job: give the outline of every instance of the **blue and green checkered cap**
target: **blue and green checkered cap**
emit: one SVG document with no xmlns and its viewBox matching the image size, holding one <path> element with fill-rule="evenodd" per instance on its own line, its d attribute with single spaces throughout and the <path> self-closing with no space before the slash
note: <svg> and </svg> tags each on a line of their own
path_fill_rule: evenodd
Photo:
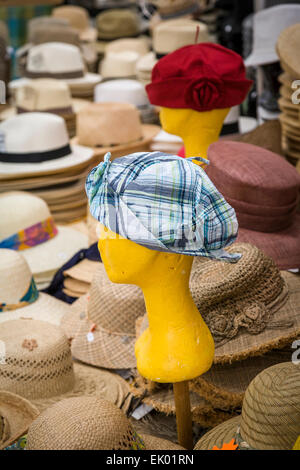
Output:
<svg viewBox="0 0 300 470">
<path fill-rule="evenodd" d="M 159 152 L 141 152 L 110 160 L 110 153 L 106 154 L 103 162 L 93 169 L 87 177 L 86 188 L 92 216 L 109 229 L 127 239 L 153 250 L 196 256 L 200 256 L 232 262 L 236 262 L 240 258 L 240 254 L 229 254 L 223 249 L 237 238 L 238 224 L 234 209 L 228 204 L 201 167 L 192 160 L 207 161 L 198 157 L 184 159 L 180 157 Z"/>
</svg>

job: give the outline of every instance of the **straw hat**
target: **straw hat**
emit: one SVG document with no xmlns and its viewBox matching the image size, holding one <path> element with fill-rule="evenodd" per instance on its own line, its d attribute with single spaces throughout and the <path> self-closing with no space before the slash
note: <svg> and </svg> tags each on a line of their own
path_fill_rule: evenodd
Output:
<svg viewBox="0 0 300 470">
<path fill-rule="evenodd" d="M 243 403 L 242 415 L 217 426 L 202 437 L 195 446 L 194 450 L 211 450 L 215 445 L 220 448 L 234 439 L 239 449 L 266 450 L 291 450 L 300 432 L 300 404 L 299 400 L 300 390 L 300 367 L 290 362 L 280 364 L 275 365 L 261 372 L 251 383 L 246 392 Z"/>
<path fill-rule="evenodd" d="M 89 364 L 112 369 L 129 368 L 137 366 L 134 351 L 134 346 L 136 338 L 135 331 L 135 322 L 138 317 L 144 315 L 146 311 L 142 292 L 137 286 L 114 284 L 108 278 L 103 264 L 99 264 L 94 276 L 89 295 L 81 298 L 72 305 L 69 313 L 64 316 L 61 322 L 61 326 L 68 338 L 72 338 L 71 348 L 73 356 L 77 359 Z M 92 331 L 92 335 L 87 334 Z"/>
<path fill-rule="evenodd" d="M 94 103 L 82 109 L 77 115 L 77 135 L 71 142 L 76 145 L 79 144 L 91 147 L 95 156 L 99 158 L 104 156 L 108 152 L 112 153 L 113 158 L 122 155 L 131 151 L 140 151 L 148 147 L 153 137 L 157 134 L 159 130 L 158 126 L 147 124 L 141 124 L 138 110 L 132 105 L 128 103 L 112 103 L 103 102 L 101 103 Z"/>
<path fill-rule="evenodd" d="M 29 112 L 15 116 L 0 123 L 0 131 L 2 138 L 2 143 L 0 149 L 0 180 L 24 176 L 34 176 L 65 172 L 68 170 L 73 170 L 77 167 L 86 167 L 92 162 L 93 156 L 93 152 L 91 149 L 77 145 L 70 147 L 68 135 L 64 119 L 60 116 L 48 113 L 33 112 Z"/>
<path fill-rule="evenodd" d="M 86 73 L 85 67 L 82 54 L 79 48 L 71 44 L 56 42 L 49 42 L 33 46 L 29 49 L 27 58 L 25 75 L 29 78 L 57 78 L 66 81 L 74 95 L 73 90 L 79 87 L 88 89 L 89 90 L 102 80 L 98 74 Z M 24 84 L 24 79 L 18 79 L 11 81 L 9 86 L 12 91 L 16 88 Z"/>
<path fill-rule="evenodd" d="M 30 318 L 45 321 L 54 324 L 59 325 L 62 318 L 69 310 L 69 305 L 37 290 L 31 271 L 24 257 L 19 253 L 12 250 L 0 249 L 0 256 L 1 260 L 0 267 L 0 323 L 21 318 Z"/>
<path fill-rule="evenodd" d="M 152 0 L 152 3 L 158 8 L 159 14 L 163 17 L 172 17 L 177 15 L 180 16 L 184 15 L 188 13 L 191 13 L 196 10 L 198 6 L 195 0 Z"/>
<path fill-rule="evenodd" d="M 297 19 L 298 23 L 288 27 L 282 31 L 278 38 L 277 43 L 276 49 L 279 57 L 282 68 L 287 72 L 293 77 L 299 77 L 300 73 L 300 69 L 299 64 L 296 58 L 297 57 L 299 40 L 300 40 L 300 17 Z"/>
<path fill-rule="evenodd" d="M 26 433 L 31 423 L 38 417 L 39 413 L 38 409 L 27 400 L 15 394 L 8 392 L 0 391 L 0 450 L 2 450 L 9 446 Z"/>
<path fill-rule="evenodd" d="M 268 255 L 273 258 L 280 269 L 298 269 L 300 265 L 300 247 L 299 243 L 300 229 L 300 217 L 297 213 L 297 207 L 299 199 L 300 183 L 299 175 L 295 169 L 280 156 L 260 147 L 240 142 L 220 141 L 211 145 L 208 150 L 208 157 L 210 164 L 207 170 L 207 174 L 217 187 L 231 206 L 235 209 L 239 225 L 238 241 L 252 243 L 262 250 Z"/>
<path fill-rule="evenodd" d="M 149 45 L 149 41 L 147 37 L 143 36 L 136 38 L 124 38 L 115 40 L 108 43 L 105 48 L 105 53 L 109 53 L 112 52 L 117 53 L 129 51 L 132 51 L 142 56 L 148 53 L 150 49 Z"/>
<path fill-rule="evenodd" d="M 0 366 L 0 390 L 16 393 L 30 400 L 41 412 L 53 404 L 65 398 L 88 395 L 105 398 L 120 407 L 123 406 L 127 412 L 130 400 L 129 386 L 120 376 L 103 370 L 72 362 L 71 350 L 67 339 L 59 327 L 42 321 L 27 319 L 21 319 L 1 323 L 0 338 L 6 345 L 5 363 Z"/>
<path fill-rule="evenodd" d="M 96 18 L 96 25 L 98 32 L 98 39 L 111 40 L 122 38 L 133 37 L 138 35 L 142 32 L 142 28 L 141 21 L 138 15 L 135 11 L 128 9 L 120 9 L 116 8 L 114 9 L 105 11 L 99 14 Z"/>
<path fill-rule="evenodd" d="M 138 435 L 131 424 L 122 411 L 108 401 L 93 397 L 79 397 L 64 400 L 56 404 L 41 414 L 30 427 L 28 434 L 27 449 L 32 450 L 183 450 L 183 448 L 170 441 L 148 435 Z"/>
<path fill-rule="evenodd" d="M 279 61 L 276 51 L 276 42 L 281 32 L 286 28 L 300 21 L 300 5 L 290 4 L 285 5 L 279 5 L 261 10 L 254 15 L 253 36 L 253 48 L 251 53 L 245 61 L 245 66 L 254 66 L 268 64 Z M 266 23 L 268 26 L 266 29 Z"/>
<path fill-rule="evenodd" d="M 62 226 L 57 227 L 54 223 L 47 205 L 43 200 L 29 193 L 21 192 L 9 192 L 0 195 L 0 248 L 8 248 L 17 250 L 21 250 L 35 278 L 39 275 L 51 274 L 56 271 L 79 250 L 87 247 L 87 237 L 83 234 L 71 228 Z"/>
<path fill-rule="evenodd" d="M 151 82 L 152 70 L 157 62 L 156 56 L 155 56 L 154 52 L 149 52 L 149 53 L 145 55 L 139 59 L 136 65 L 136 71 L 137 79 L 145 86 Z"/>
<path fill-rule="evenodd" d="M 52 14 L 55 18 L 66 19 L 74 29 L 78 31 L 80 35 L 80 39 L 83 41 L 92 42 L 96 40 L 97 36 L 97 30 L 89 25 L 89 17 L 88 12 L 85 8 L 78 6 L 69 5 L 65 5 L 53 9 Z"/>
<path fill-rule="evenodd" d="M 38 16 L 40 17 L 35 17 L 28 20 L 27 25 L 27 38 L 29 43 L 35 42 L 32 40 L 36 33 L 35 34 L 36 29 L 40 29 L 42 27 L 45 31 L 49 28 L 56 27 L 61 27 L 61 28 L 70 26 L 70 24 L 68 20 L 67 19 L 51 17 L 52 16 Z"/>
<path fill-rule="evenodd" d="M 207 26 L 202 22 L 191 20 L 187 18 L 180 18 L 163 21 L 153 28 L 153 49 L 158 57 L 172 52 L 181 47 L 197 43 L 206 42 L 211 42 L 211 38 L 208 32 Z"/>
<path fill-rule="evenodd" d="M 136 77 L 136 64 L 140 56 L 137 52 L 133 51 L 123 51 L 121 52 L 106 52 L 104 59 L 101 62 L 99 68 L 99 72 L 104 80 L 105 79 L 117 78 Z"/>
</svg>

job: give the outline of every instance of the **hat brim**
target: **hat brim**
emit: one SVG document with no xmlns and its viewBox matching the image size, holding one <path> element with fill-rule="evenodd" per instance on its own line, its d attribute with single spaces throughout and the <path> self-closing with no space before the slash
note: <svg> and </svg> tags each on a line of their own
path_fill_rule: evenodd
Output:
<svg viewBox="0 0 300 470">
<path fill-rule="evenodd" d="M 241 420 L 240 416 L 232 418 L 217 426 L 205 434 L 197 443 L 194 448 L 194 450 L 212 450 L 215 445 L 220 449 L 222 448 L 223 444 L 227 444 L 235 438 L 236 432 Z"/>
<path fill-rule="evenodd" d="M 63 316 L 69 312 L 69 305 L 59 300 L 44 293 L 40 292 L 38 299 L 34 302 L 30 304 L 25 307 L 14 310 L 6 311 L 2 312 L 0 316 L 0 323 L 7 321 L 20 319 L 21 318 L 26 318 L 35 320 L 44 321 L 55 325 L 59 325 L 61 320 Z"/>
<path fill-rule="evenodd" d="M 61 322 L 61 327 L 68 338 L 72 338 L 71 349 L 73 356 L 77 359 L 91 365 L 112 369 L 127 369 L 136 367 L 136 360 L 134 352 L 136 337 L 132 335 L 110 332 L 98 326 L 93 332 L 93 341 L 89 342 L 86 335 L 91 331 L 92 321 L 87 320 L 87 315 L 88 295 L 85 295 L 72 304 L 69 311 L 63 318 Z"/>
<path fill-rule="evenodd" d="M 82 77 L 78 78 L 66 79 L 59 79 L 68 84 L 71 89 L 79 87 L 80 88 L 93 87 L 97 84 L 101 82 L 102 78 L 99 74 L 91 73 L 87 73 Z M 9 88 L 12 93 L 17 89 L 27 84 L 31 80 L 26 77 L 22 77 L 9 82 Z"/>
<path fill-rule="evenodd" d="M 244 62 L 244 63 L 246 67 L 264 65 L 279 61 L 279 58 L 275 50 L 275 49 L 270 48 L 270 49 L 259 51 L 257 50 L 252 53 L 248 56 Z"/>
<path fill-rule="evenodd" d="M 0 414 L 3 415 L 9 424 L 10 430 L 10 435 L 8 439 L 0 443 L 0 451 L 11 445 L 27 432 L 30 425 L 38 416 L 39 412 L 37 408 L 27 400 L 15 394 L 4 391 L 0 391 Z"/>
<path fill-rule="evenodd" d="M 140 435 L 145 444 L 146 449 L 144 450 L 185 450 L 183 447 L 168 440 L 152 436 L 153 435 L 144 434 Z"/>
<path fill-rule="evenodd" d="M 112 159 L 122 156 L 126 154 L 141 151 L 148 150 L 148 145 L 152 140 L 160 131 L 160 127 L 152 124 L 142 124 L 142 137 L 140 140 L 126 144 L 110 146 L 111 147 L 95 147 L 91 148 L 96 158 L 103 158 L 106 153 L 110 152 L 112 156 Z M 73 145 L 78 145 L 79 140 L 77 136 L 70 140 Z"/>
<path fill-rule="evenodd" d="M 71 391 L 54 397 L 41 399 L 31 399 L 32 402 L 40 412 L 41 412 L 57 402 L 67 398 L 82 396 L 95 396 L 110 401 L 120 408 L 126 413 L 128 411 L 132 397 L 129 386 L 125 380 L 117 374 L 98 368 L 97 368 L 80 363 L 74 362 L 75 385 Z"/>
<path fill-rule="evenodd" d="M 291 342 L 299 337 L 300 331 L 300 318 L 299 314 L 300 304 L 300 278 L 298 275 L 282 271 L 281 274 L 288 287 L 289 293 L 287 300 L 271 317 L 271 322 L 278 322 L 283 326 L 275 328 L 267 328 L 259 334 L 254 335 L 244 331 L 239 334 L 223 345 L 219 346 L 216 343 L 214 362 L 216 364 L 224 364 L 242 360 L 248 357 L 258 356 L 267 352 L 275 348 L 283 348 Z M 278 249 L 281 246 L 277 245 Z"/>
<path fill-rule="evenodd" d="M 58 234 L 46 242 L 27 249 L 22 251 L 22 254 L 28 263 L 34 276 L 38 274 L 45 274 L 49 272 L 55 272 L 75 254 L 80 250 L 88 247 L 88 237 L 78 231 L 68 227 L 62 226 L 58 226 Z"/>
<path fill-rule="evenodd" d="M 250 230 L 240 227 L 238 233 L 237 242 L 242 242 L 249 243 L 256 246 L 273 259 L 277 265 L 281 270 L 296 269 L 300 268 L 300 216 L 299 214 L 295 216 L 293 224 L 286 229 L 276 232 L 267 233 Z"/>
<path fill-rule="evenodd" d="M 71 149 L 71 153 L 63 157 L 38 163 L 5 163 L 0 161 L 0 180 L 7 179 L 21 178 L 22 176 L 26 177 L 26 176 L 54 174 L 61 173 L 69 169 L 75 169 L 79 167 L 86 166 L 94 158 L 94 153 L 92 149 L 84 146 L 74 145 Z"/>
</svg>

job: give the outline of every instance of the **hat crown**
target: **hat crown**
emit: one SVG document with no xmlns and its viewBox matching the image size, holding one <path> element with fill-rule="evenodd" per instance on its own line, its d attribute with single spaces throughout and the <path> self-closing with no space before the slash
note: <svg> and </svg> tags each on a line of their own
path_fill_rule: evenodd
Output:
<svg viewBox="0 0 300 470">
<path fill-rule="evenodd" d="M 48 26 L 49 27 L 55 26 L 60 27 L 68 26 L 70 22 L 65 19 L 61 18 L 56 18 L 49 16 L 42 16 L 40 17 L 33 18 L 28 21 L 28 40 L 30 43 L 33 42 L 33 38 L 35 33 L 36 28 L 38 28 L 43 27 L 45 30 Z"/>
<path fill-rule="evenodd" d="M 44 200 L 27 192 L 8 192 L 0 195 L 0 241 L 23 230 L 47 219 L 51 216 L 48 206 Z"/>
<path fill-rule="evenodd" d="M 44 411 L 29 428 L 27 449 L 59 449 L 70 450 L 74 449 L 81 450 L 134 450 L 138 448 L 145 448 L 141 440 L 136 434 L 131 424 L 122 411 L 109 401 L 94 397 L 83 397 L 65 399 L 61 401 Z M 51 434 L 52 438 L 48 439 Z"/>
<path fill-rule="evenodd" d="M 96 18 L 96 22 L 98 30 L 98 34 L 99 38 L 108 39 L 115 39 L 124 37 L 128 37 L 137 35 L 140 31 L 140 24 L 139 17 L 136 12 L 128 9 L 117 9 L 109 10 L 100 13 Z"/>
<path fill-rule="evenodd" d="M 141 83 L 136 80 L 124 79 L 117 79 L 101 83 L 95 87 L 94 96 L 95 102 L 125 102 L 130 103 L 138 107 L 143 106 L 150 105 L 145 89 Z"/>
<path fill-rule="evenodd" d="M 42 111 L 52 109 L 68 108 L 72 106 L 71 94 L 68 85 L 61 81 L 53 79 L 34 79 L 36 80 L 31 80 L 16 90 L 16 104 L 19 108 L 30 111 Z"/>
<path fill-rule="evenodd" d="M 104 266 L 100 264 L 94 276 L 90 291 L 90 296 L 88 304 L 88 319 L 98 326 L 111 332 L 135 335 L 135 323 L 137 318 L 147 312 L 146 311 L 143 295 L 141 289 L 135 285 L 116 284 L 111 282 L 107 276 Z"/>
<path fill-rule="evenodd" d="M 105 49 L 105 53 L 112 52 L 116 52 L 133 51 L 139 54 L 139 55 L 143 55 L 147 53 L 149 50 L 149 46 L 146 39 L 144 38 L 121 38 L 123 39 L 118 39 L 110 42 L 106 47 Z"/>
<path fill-rule="evenodd" d="M 12 305 L 16 305 L 28 291 L 32 278 L 32 274 L 26 261 L 22 255 L 13 250 L 1 249 L 0 252 L 0 304 Z"/>
<path fill-rule="evenodd" d="M 14 116 L 0 123 L 0 132 L 3 142 L 2 147 L 2 151 L 8 153 L 19 153 L 21 154 L 50 151 L 64 147 L 69 144 L 69 139 L 64 119 L 60 116 L 44 112 L 29 112 Z"/>
<path fill-rule="evenodd" d="M 0 339 L 5 343 L 6 349 L 6 363 L 0 367 L 0 389 L 15 393 L 29 399 L 41 399 L 58 396 L 71 390 L 74 386 L 75 379 L 70 348 L 68 341 L 59 327 L 53 325 L 45 322 L 28 319 L 20 319 L 1 323 Z"/>
<path fill-rule="evenodd" d="M 28 72 L 37 73 L 63 73 L 82 72 L 84 69 L 84 63 L 79 48 L 73 45 L 64 43 L 54 42 L 49 42 L 34 46 L 29 49 L 26 67 Z"/>
<path fill-rule="evenodd" d="M 291 362 L 275 365 L 263 371 L 255 377 L 246 391 L 243 403 L 240 431 L 241 438 L 252 448 L 262 450 L 291 450 L 300 432 L 300 372 L 299 367 Z"/>
<path fill-rule="evenodd" d="M 78 31 L 71 27 L 67 25 L 63 24 L 54 24 L 56 23 L 45 26 L 44 24 L 38 24 L 34 29 L 31 34 L 31 42 L 35 45 L 37 45 L 51 42 L 68 43 L 73 45 L 79 47 L 80 43 Z"/>
<path fill-rule="evenodd" d="M 55 18 L 63 18 L 68 20 L 73 28 L 80 30 L 84 30 L 84 29 L 88 28 L 89 24 L 88 15 L 86 9 L 82 7 L 73 5 L 68 5 L 59 7 L 53 9 L 52 14 Z"/>
</svg>

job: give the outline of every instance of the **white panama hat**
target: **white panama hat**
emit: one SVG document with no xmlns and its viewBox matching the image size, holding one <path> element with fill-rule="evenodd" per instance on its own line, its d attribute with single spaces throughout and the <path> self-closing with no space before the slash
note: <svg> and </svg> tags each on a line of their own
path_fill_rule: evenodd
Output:
<svg viewBox="0 0 300 470">
<path fill-rule="evenodd" d="M 136 80 L 130 79 L 117 79 L 104 82 L 97 85 L 94 90 L 94 102 L 116 102 L 129 103 L 139 108 L 145 107 L 149 107 L 150 103 L 144 87 L 141 83 Z"/>
<path fill-rule="evenodd" d="M 33 175 L 55 173 L 55 174 L 85 164 L 86 166 L 93 157 L 93 150 L 80 146 L 74 146 L 70 147 L 68 135 L 65 122 L 62 117 L 49 113 L 30 112 L 14 116 L 0 123 L 0 180 L 23 175 Z"/>
<path fill-rule="evenodd" d="M 245 61 L 246 67 L 253 66 L 263 65 L 279 61 L 279 58 L 276 51 L 276 42 L 281 32 L 288 27 L 296 23 L 300 22 L 300 5 L 294 4 L 284 4 L 261 10 L 254 15 L 253 32 L 253 48 L 251 53 Z"/>
<path fill-rule="evenodd" d="M 88 246 L 88 239 L 86 235 L 66 226 L 56 226 L 52 218 L 47 204 L 40 198 L 30 193 L 20 191 L 4 193 L 0 195 L 0 248 L 7 248 L 21 251 L 29 266 L 35 278 L 39 275 L 49 273 L 49 278 L 56 271 L 78 251 Z"/>
<path fill-rule="evenodd" d="M 58 326 L 63 316 L 69 312 L 70 306 L 63 302 L 42 292 L 38 292 L 34 283 L 32 273 L 25 259 L 22 254 L 13 250 L 4 249 L 0 249 L 0 323 L 10 320 L 15 320 L 21 318 L 28 318 L 48 322 Z"/>
</svg>

